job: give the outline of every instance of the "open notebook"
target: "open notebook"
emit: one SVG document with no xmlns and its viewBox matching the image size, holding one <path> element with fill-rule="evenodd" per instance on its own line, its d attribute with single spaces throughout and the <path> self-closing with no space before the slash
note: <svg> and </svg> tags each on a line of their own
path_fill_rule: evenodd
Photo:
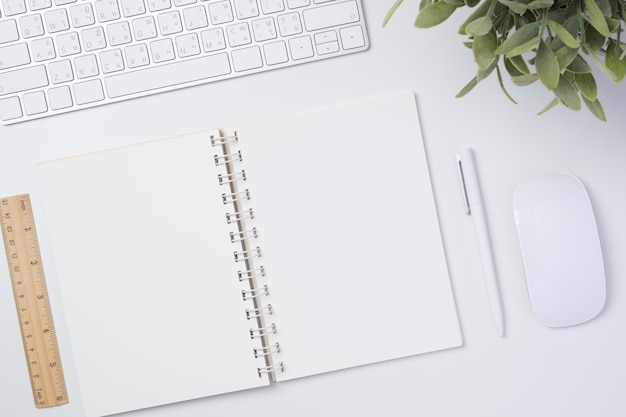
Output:
<svg viewBox="0 0 626 417">
<path fill-rule="evenodd" d="M 203 132 L 38 164 L 37 172 L 82 400 L 87 417 L 105 415 L 255 387 L 329 371 L 458 346 L 462 341 L 448 274 L 413 92 L 399 92 L 283 116 L 244 122 L 234 128 Z"/>
</svg>

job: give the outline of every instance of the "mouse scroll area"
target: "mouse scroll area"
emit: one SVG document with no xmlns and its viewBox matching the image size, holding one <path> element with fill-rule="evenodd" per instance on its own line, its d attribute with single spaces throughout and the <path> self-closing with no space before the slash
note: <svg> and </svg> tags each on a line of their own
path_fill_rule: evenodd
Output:
<svg viewBox="0 0 626 417">
<path fill-rule="evenodd" d="M 604 307 L 606 296 L 606 282 L 601 247 L 594 215 L 590 200 L 582 182 L 572 174 L 554 173 L 531 177 L 519 185 L 514 194 L 514 212 L 529 295 L 533 310 L 540 323 L 550 327 L 563 327 L 583 323 L 595 317 Z"/>
</svg>

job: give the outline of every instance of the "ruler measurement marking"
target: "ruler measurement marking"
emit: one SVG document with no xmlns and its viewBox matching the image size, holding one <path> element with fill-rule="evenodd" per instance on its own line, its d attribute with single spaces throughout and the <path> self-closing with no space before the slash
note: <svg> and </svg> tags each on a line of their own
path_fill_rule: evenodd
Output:
<svg viewBox="0 0 626 417">
<path fill-rule="evenodd" d="M 54 325 L 42 263 L 29 194 L 24 194 L 0 199 L 0 222 L 14 295 L 33 396 L 37 408 L 48 407 L 68 403 L 67 392 Z"/>
</svg>

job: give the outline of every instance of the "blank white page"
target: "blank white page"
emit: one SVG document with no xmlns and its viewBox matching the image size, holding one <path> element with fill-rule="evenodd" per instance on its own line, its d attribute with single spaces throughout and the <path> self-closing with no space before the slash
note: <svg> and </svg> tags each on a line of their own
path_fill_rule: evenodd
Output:
<svg viewBox="0 0 626 417">
<path fill-rule="evenodd" d="M 269 319 L 278 329 L 272 340 L 280 343 L 280 351 L 273 360 L 284 362 L 284 372 L 277 375 L 279 381 L 390 359 L 458 346 L 462 341 L 442 243 L 413 92 L 401 92 L 268 120 L 254 122 L 237 127 L 251 197 L 250 206 L 254 208 L 255 218 L 252 223 L 258 230 L 266 281 L 270 292 L 267 302 L 272 304 L 273 314 Z"/>
<path fill-rule="evenodd" d="M 106 415 L 269 384 L 267 378 L 259 378 L 256 367 L 264 365 L 253 357 L 253 344 L 248 332 L 253 325 L 247 321 L 225 217 L 226 209 L 221 200 L 222 188 L 219 184 L 208 133 L 159 141 L 39 164 L 37 170 L 54 259 L 82 400 L 87 417 Z"/>
</svg>

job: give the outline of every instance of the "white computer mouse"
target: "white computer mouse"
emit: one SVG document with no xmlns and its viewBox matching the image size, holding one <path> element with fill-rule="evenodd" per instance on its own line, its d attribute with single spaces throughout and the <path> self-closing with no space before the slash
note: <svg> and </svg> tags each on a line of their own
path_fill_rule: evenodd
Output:
<svg viewBox="0 0 626 417">
<path fill-rule="evenodd" d="M 606 296 L 606 281 L 600 242 L 592 206 L 584 185 L 577 177 L 564 173 L 551 173 L 530 177 L 518 186 L 514 195 L 514 211 L 529 296 L 535 315 L 541 324 L 551 327 L 561 327 L 579 324 L 594 318 L 604 307 Z"/>
</svg>

